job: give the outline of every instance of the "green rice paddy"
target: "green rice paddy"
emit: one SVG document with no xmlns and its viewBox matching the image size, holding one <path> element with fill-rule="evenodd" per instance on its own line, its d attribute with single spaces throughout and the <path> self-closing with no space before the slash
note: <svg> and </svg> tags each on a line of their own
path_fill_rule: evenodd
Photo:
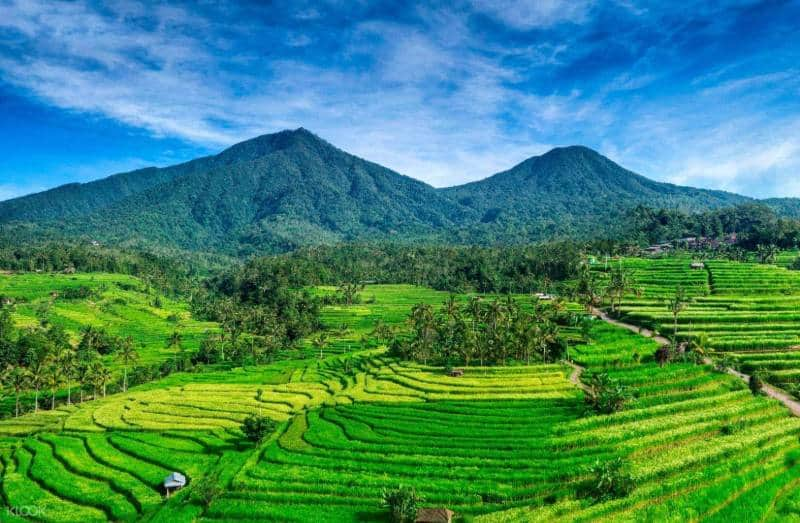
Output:
<svg viewBox="0 0 800 523">
<path fill-rule="evenodd" d="M 630 406 L 612 415 L 586 415 L 582 390 L 570 381 L 571 367 L 561 364 L 468 368 L 462 377 L 448 377 L 441 368 L 397 361 L 379 347 L 363 350 L 357 342 L 378 320 L 400 327 L 413 303 L 443 301 L 447 295 L 413 286 L 368 286 L 361 305 L 326 307 L 323 317 L 333 341 L 320 359 L 310 346 L 301 359 L 288 359 L 264 366 L 178 374 L 105 398 L 0 422 L 0 500 L 10 508 L 34 507 L 36 521 L 386 521 L 379 504 L 381 489 L 409 485 L 425 498 L 424 506 L 452 508 L 462 520 L 489 521 L 717 521 L 782 521 L 799 518 L 800 424 L 779 402 L 752 395 L 738 379 L 703 365 L 638 363 L 638 355 L 649 355 L 657 348 L 653 341 L 601 322 L 593 324 L 590 343 L 570 346 L 570 358 L 591 370 L 604 370 L 635 393 Z M 619 457 L 626 459 L 636 477 L 636 487 L 628 497 L 599 503 L 580 494 L 588 465 Z M 252 412 L 269 416 L 279 423 L 277 433 L 256 447 L 243 438 L 238 425 Z M 167 500 L 159 486 L 172 470 L 188 476 L 189 486 Z M 213 477 L 222 489 L 208 506 L 198 500 L 198 487 L 204 477 Z M 715 298 L 710 281 L 706 290 L 698 281 L 696 297 Z M 8 512 L 4 520 L 23 521 L 19 510 Z"/>
</svg>

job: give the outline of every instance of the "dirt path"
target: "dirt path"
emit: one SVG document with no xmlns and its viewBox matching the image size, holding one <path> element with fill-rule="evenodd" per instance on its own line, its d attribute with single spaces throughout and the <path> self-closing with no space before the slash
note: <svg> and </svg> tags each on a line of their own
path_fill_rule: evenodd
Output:
<svg viewBox="0 0 800 523">
<path fill-rule="evenodd" d="M 621 321 L 613 318 L 603 311 L 593 307 L 590 312 L 595 316 L 610 324 L 623 328 L 651 339 L 662 345 L 668 345 L 672 342 L 663 336 L 657 335 L 651 330 Z"/>
<path fill-rule="evenodd" d="M 586 392 L 588 390 L 588 386 L 583 383 L 580 378 L 582 374 L 585 370 L 585 368 L 573 362 L 566 361 L 564 362 L 574 370 L 569 377 L 569 381 Z"/>
<path fill-rule="evenodd" d="M 656 335 L 650 330 L 612 318 L 600 309 L 592 308 L 591 313 L 608 323 L 628 330 L 654 340 L 662 345 L 667 345 L 671 343 L 666 337 Z M 791 412 L 795 416 L 800 417 L 800 401 L 796 400 L 787 393 L 780 389 L 765 383 L 762 390 L 767 396 L 777 400 L 784 404 Z M 749 383 L 750 376 L 731 368 L 726 368 L 727 373 L 737 377 L 746 383 Z M 704 363 L 712 365 L 715 363 L 709 358 L 705 358 Z M 570 364 L 574 369 L 578 365 Z M 578 381 L 581 373 L 577 373 Z M 572 373 L 575 375 L 576 371 Z M 572 375 L 570 379 L 572 382 Z"/>
<path fill-rule="evenodd" d="M 792 413 L 794 415 L 800 417 L 800 401 L 796 400 L 787 393 L 780 389 L 766 383 L 764 383 L 762 390 L 764 394 L 783 403 Z M 731 368 L 726 369 L 728 373 L 739 378 L 745 382 L 749 383 L 750 376 Z"/>
</svg>

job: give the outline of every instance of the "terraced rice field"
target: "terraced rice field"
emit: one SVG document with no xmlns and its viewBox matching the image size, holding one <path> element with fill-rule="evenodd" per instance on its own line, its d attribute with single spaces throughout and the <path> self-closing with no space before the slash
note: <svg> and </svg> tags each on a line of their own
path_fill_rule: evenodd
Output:
<svg viewBox="0 0 800 523">
<path fill-rule="evenodd" d="M 703 275 L 708 279 L 709 293 L 695 294 L 689 308 L 680 314 L 678 321 L 679 338 L 686 340 L 697 339 L 705 334 L 710 349 L 732 358 L 747 373 L 762 369 L 768 372 L 768 380 L 776 385 L 792 388 L 800 381 L 800 316 L 800 271 L 792 271 L 780 266 L 714 260 L 706 261 L 706 271 L 690 271 L 687 259 L 673 259 L 673 263 L 681 263 L 687 267 L 685 274 L 691 274 L 687 288 L 696 288 L 696 275 Z M 641 297 L 629 296 L 623 304 L 622 310 L 627 321 L 655 329 L 667 336 L 673 335 L 672 318 L 663 299 L 646 294 Z M 652 264 L 654 269 L 664 264 L 665 260 L 638 260 L 627 262 L 635 265 Z M 664 289 L 658 286 L 658 294 Z M 685 284 L 679 280 L 675 284 Z"/>
<path fill-rule="evenodd" d="M 83 327 L 88 325 L 105 329 L 108 333 L 123 337 L 133 337 L 142 365 L 159 363 L 174 356 L 175 350 L 166 348 L 167 338 L 177 329 L 181 334 L 185 350 L 196 350 L 206 333 L 218 329 L 216 324 L 194 320 L 189 313 L 187 304 L 159 295 L 140 280 L 132 276 L 99 273 L 81 274 L 26 273 L 22 274 L 0 274 L 0 296 L 13 298 L 16 303 L 13 315 L 15 322 L 21 326 L 34 325 L 38 322 L 37 309 L 49 304 L 47 317 L 52 323 L 62 326 L 76 343 Z M 69 299 L 63 297 L 65 290 L 82 288 L 91 289 L 97 293 L 96 297 Z M 112 357 L 106 357 L 106 363 L 112 367 L 119 364 Z M 157 297 L 162 305 L 157 308 Z"/>
<path fill-rule="evenodd" d="M 449 377 L 439 368 L 396 361 L 379 349 L 327 355 L 324 359 L 287 360 L 265 366 L 192 374 L 176 374 L 112 397 L 0 423 L 0 500 L 9 507 L 35 507 L 37 521 L 382 521 L 386 517 L 378 502 L 382 488 L 411 485 L 425 498 L 424 506 L 445 506 L 480 521 L 623 520 L 783 520 L 800 517 L 796 490 L 800 452 L 800 419 L 790 417 L 781 403 L 751 394 L 737 378 L 701 366 L 678 364 L 663 367 L 639 363 L 635 355 L 652 353 L 655 343 L 630 332 L 599 322 L 593 326 L 591 343 L 571 347 L 571 357 L 591 370 L 604 370 L 634 391 L 635 400 L 622 412 L 605 416 L 584 414 L 583 391 L 568 379 L 573 369 L 561 364 L 466 369 L 464 377 Z M 623 456 L 637 475 L 636 489 L 625 499 L 596 503 L 579 495 L 589 464 Z M 257 411 L 280 422 L 277 432 L 258 447 L 244 441 L 238 427 L 242 418 Z M 189 487 L 167 500 L 158 486 L 170 471 L 182 471 L 189 479 Z M 370 328 L 359 308 L 335 311 L 336 320 L 358 331 Z M 222 489 L 208 507 L 198 500 L 196 487 L 211 475 Z M 375 307 L 384 306 L 387 317 L 402 305 L 382 302 L 377 288 Z M 20 521 L 11 511 L 2 520 Z"/>
</svg>

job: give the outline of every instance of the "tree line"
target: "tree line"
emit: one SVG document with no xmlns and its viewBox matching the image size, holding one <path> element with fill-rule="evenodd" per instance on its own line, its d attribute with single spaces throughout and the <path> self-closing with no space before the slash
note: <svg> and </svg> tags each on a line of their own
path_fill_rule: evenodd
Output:
<svg viewBox="0 0 800 523">
<path fill-rule="evenodd" d="M 449 366 L 457 364 L 503 365 L 512 360 L 528 363 L 532 361 L 551 362 L 563 358 L 567 351 L 567 340 L 561 333 L 562 326 L 576 325 L 581 321 L 581 317 L 567 311 L 560 300 L 548 303 L 535 300 L 528 308 L 512 297 L 488 299 L 476 296 L 461 304 L 451 295 L 437 310 L 428 304 L 416 304 L 407 319 L 408 331 L 400 333 L 391 332 L 381 325 L 377 326 L 374 335 L 389 346 L 391 355 L 423 363 Z"/>
</svg>

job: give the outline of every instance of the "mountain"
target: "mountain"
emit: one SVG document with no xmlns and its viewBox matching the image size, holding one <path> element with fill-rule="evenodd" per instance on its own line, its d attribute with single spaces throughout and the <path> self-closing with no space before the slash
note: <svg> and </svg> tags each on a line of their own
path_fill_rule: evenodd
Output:
<svg viewBox="0 0 800 523">
<path fill-rule="evenodd" d="M 597 152 L 583 146 L 570 146 L 551 150 L 543 155 L 530 158 L 510 169 L 479 181 L 442 190 L 443 194 L 478 213 L 483 227 L 490 228 L 494 224 L 535 224 L 553 234 L 567 234 L 571 231 L 606 230 L 615 228 L 625 210 L 640 204 L 648 207 L 677 209 L 689 212 L 696 212 L 753 201 L 746 197 L 726 192 L 698 189 L 657 182 L 625 169 Z"/>
<path fill-rule="evenodd" d="M 138 245 L 244 256 L 252 253 L 286 251 L 302 245 L 374 239 L 471 243 L 525 242 L 558 236 L 611 237 L 623 226 L 625 212 L 636 205 L 696 212 L 755 201 L 732 193 L 697 189 L 656 182 L 625 169 L 593 150 L 577 146 L 557 148 L 483 180 L 456 187 L 438 189 L 342 151 L 303 128 L 258 137 L 232 146 L 219 154 L 164 168 L 151 168 L 114 175 L 96 182 L 69 185 L 0 203 L 0 224 L 6 237 L 26 239 L 69 237 L 125 245 Z M 800 208 L 796 200 L 787 199 L 768 202 L 774 208 L 796 213 Z"/>
<path fill-rule="evenodd" d="M 35 222 L 45 229 L 112 243 L 164 245 L 190 250 L 220 251 L 239 254 L 267 250 L 287 250 L 300 245 L 367 238 L 423 236 L 475 220 L 474 211 L 457 204 L 428 185 L 344 152 L 302 128 L 263 136 L 237 144 L 217 155 L 162 169 L 148 169 L 112 176 L 103 180 L 82 185 L 75 184 L 0 203 L 0 222 Z"/>
<path fill-rule="evenodd" d="M 768 198 L 760 201 L 769 207 L 778 214 L 785 217 L 795 219 L 800 219 L 800 198 Z"/>
</svg>

